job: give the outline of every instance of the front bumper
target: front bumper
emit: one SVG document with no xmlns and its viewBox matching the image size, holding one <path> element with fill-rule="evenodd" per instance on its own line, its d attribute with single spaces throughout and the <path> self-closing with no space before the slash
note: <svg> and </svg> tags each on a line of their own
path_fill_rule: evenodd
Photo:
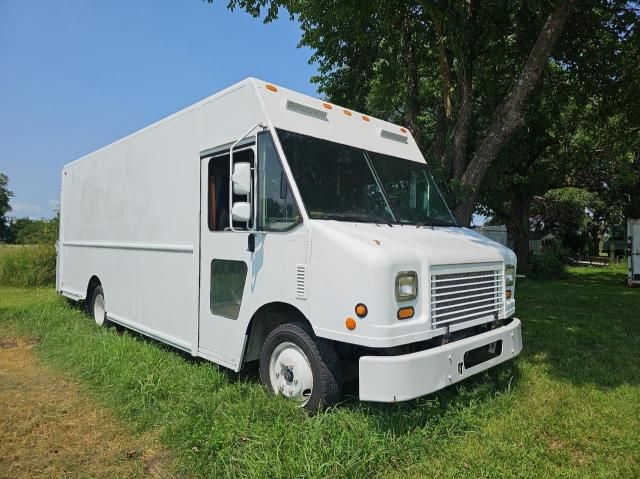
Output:
<svg viewBox="0 0 640 479">
<path fill-rule="evenodd" d="M 522 351 L 521 322 L 515 317 L 509 324 L 487 332 L 438 347 L 410 354 L 394 356 L 362 356 L 359 361 L 359 381 L 360 399 L 366 401 L 393 402 L 413 399 L 437 391 L 462 380 L 470 376 L 513 358 Z M 486 346 L 497 341 L 502 341 L 501 354 L 466 369 L 464 364 L 465 352 Z"/>
</svg>

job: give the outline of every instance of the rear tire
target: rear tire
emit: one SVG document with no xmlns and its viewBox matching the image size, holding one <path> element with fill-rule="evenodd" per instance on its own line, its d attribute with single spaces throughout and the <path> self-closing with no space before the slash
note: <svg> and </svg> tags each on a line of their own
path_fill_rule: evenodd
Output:
<svg viewBox="0 0 640 479">
<path fill-rule="evenodd" d="M 104 297 L 104 293 L 103 289 L 101 285 L 98 285 L 93 289 L 89 305 L 89 311 L 94 320 L 98 326 L 106 326 L 108 322 L 106 318 L 106 310 Z"/>
<path fill-rule="evenodd" d="M 310 325 L 305 322 L 294 322 L 278 326 L 266 337 L 260 356 L 260 377 L 264 385 L 276 394 L 281 394 L 297 402 L 309 412 L 313 414 L 326 406 L 334 404 L 342 398 L 342 389 L 339 359 L 330 341 L 316 337 Z"/>
</svg>

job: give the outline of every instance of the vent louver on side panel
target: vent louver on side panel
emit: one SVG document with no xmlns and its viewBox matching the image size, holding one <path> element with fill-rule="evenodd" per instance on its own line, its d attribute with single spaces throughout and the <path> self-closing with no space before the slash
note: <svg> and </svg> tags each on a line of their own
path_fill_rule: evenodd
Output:
<svg viewBox="0 0 640 479">
<path fill-rule="evenodd" d="M 296 299 L 307 299 L 307 265 L 303 264 L 297 264 L 296 267 Z"/>
<path fill-rule="evenodd" d="M 286 104 L 286 108 L 291 111 L 325 121 L 328 121 L 328 117 L 327 112 L 314 108 L 289 100 L 287 100 Z"/>
<path fill-rule="evenodd" d="M 408 143 L 408 137 L 403 135 L 398 134 L 385 129 L 381 129 L 380 132 L 380 136 L 384 138 L 403 143 Z"/>
</svg>

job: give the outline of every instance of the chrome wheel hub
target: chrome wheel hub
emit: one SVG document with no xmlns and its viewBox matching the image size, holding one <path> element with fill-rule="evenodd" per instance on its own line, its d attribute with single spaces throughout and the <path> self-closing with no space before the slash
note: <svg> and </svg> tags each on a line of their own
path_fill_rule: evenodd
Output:
<svg viewBox="0 0 640 479">
<path fill-rule="evenodd" d="M 285 342 L 278 345 L 274 350 L 270 358 L 269 373 L 271 385 L 276 394 L 282 394 L 286 397 L 299 402 L 302 407 L 307 403 L 311 395 L 313 387 L 313 373 L 308 359 L 302 349 L 290 342 Z"/>
</svg>

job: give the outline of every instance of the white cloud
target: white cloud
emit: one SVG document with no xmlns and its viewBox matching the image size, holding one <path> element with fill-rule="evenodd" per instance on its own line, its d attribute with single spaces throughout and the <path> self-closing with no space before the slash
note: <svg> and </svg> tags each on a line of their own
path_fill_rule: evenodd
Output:
<svg viewBox="0 0 640 479">
<path fill-rule="evenodd" d="M 59 208 L 59 200 L 49 199 L 46 203 L 42 205 L 26 201 L 12 201 L 11 204 L 12 210 L 8 215 L 14 218 L 18 218 L 27 217 L 33 219 L 48 218 L 53 217 L 55 213 Z"/>
<path fill-rule="evenodd" d="M 17 201 L 19 202 L 11 202 L 12 212 L 15 214 L 25 215 L 26 214 L 34 214 L 42 212 L 42 208 L 35 204 L 27 202 Z"/>
<path fill-rule="evenodd" d="M 54 211 L 58 211 L 60 208 L 60 201 L 57 199 L 49 199 L 47 203 L 48 205 L 49 210 Z"/>
</svg>

